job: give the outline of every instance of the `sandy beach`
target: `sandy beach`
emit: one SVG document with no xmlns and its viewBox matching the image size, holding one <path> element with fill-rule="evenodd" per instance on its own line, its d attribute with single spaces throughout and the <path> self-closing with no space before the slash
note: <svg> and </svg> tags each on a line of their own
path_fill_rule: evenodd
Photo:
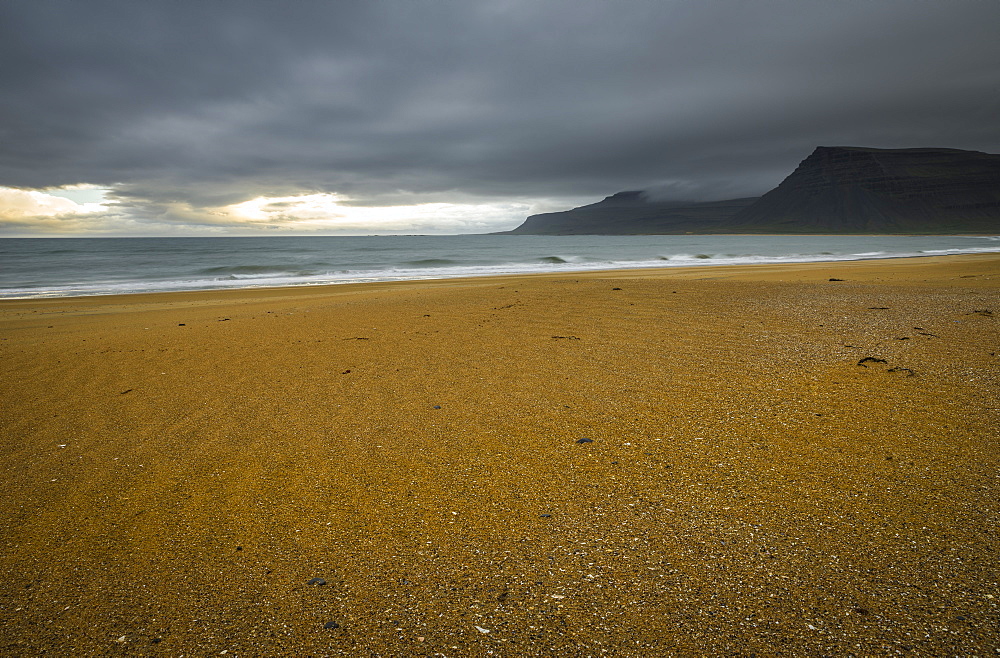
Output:
<svg viewBox="0 0 1000 658">
<path fill-rule="evenodd" d="M 879 261 L 620 271 L 293 288 L 1 301 L 0 306 L 0 469 L 0 653 L 10 656 L 329 656 L 992 655 L 1000 651 L 998 498 L 1000 395 L 1000 254 Z"/>
</svg>

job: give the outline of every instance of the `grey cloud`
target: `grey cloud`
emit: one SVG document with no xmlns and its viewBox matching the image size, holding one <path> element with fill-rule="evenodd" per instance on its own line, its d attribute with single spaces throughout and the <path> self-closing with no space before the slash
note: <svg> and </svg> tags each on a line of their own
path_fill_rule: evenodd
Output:
<svg viewBox="0 0 1000 658">
<path fill-rule="evenodd" d="M 817 145 L 942 146 L 1000 152 L 1000 47 L 995 36 L 1000 4 L 984 2 L 916 3 L 902 0 L 866 3 L 767 1 L 749 3 L 548 1 L 471 2 L 141 2 L 17 0 L 0 4 L 0 61 L 8 63 L 0 87 L 0 185 L 36 188 L 75 183 L 114 184 L 120 206 L 139 219 L 214 223 L 205 209 L 253 198 L 325 191 L 350 195 L 360 206 L 406 198 L 598 198 L 623 189 L 650 188 L 701 199 L 759 194 L 775 184 Z"/>
</svg>

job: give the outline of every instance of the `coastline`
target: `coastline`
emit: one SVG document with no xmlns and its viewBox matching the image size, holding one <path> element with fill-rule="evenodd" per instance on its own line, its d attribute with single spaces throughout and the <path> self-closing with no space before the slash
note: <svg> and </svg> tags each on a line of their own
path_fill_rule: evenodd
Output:
<svg viewBox="0 0 1000 658">
<path fill-rule="evenodd" d="M 479 280 L 490 281 L 526 277 L 555 277 L 598 278 L 610 276 L 675 276 L 679 278 L 727 278 L 731 276 L 746 276 L 757 277 L 771 271 L 795 273 L 799 269 L 805 272 L 843 265 L 858 264 L 878 263 L 898 261 L 951 262 L 967 257 L 974 259 L 1000 258 L 1000 252 L 972 253 L 940 255 L 912 255 L 862 258 L 846 260 L 813 260 L 801 262 L 789 262 L 732 264 L 651 266 L 636 268 L 621 268 L 570 270 L 551 272 L 525 272 L 477 275 L 452 275 L 437 277 L 329 283 L 301 283 L 281 285 L 250 285 L 228 288 L 197 288 L 189 290 L 38 296 L 0 298 L 0 304 L 27 302 L 90 300 L 126 303 L 130 301 L 138 303 L 147 297 L 176 295 L 180 298 L 187 296 L 231 296 L 238 297 L 260 293 L 267 297 L 274 291 L 298 291 L 307 295 L 331 293 L 342 287 L 411 285 L 470 282 Z M 716 277 L 703 277 L 704 272 L 720 275 Z M 989 274 L 988 267 L 984 273 Z"/>
<path fill-rule="evenodd" d="M 873 260 L 550 273 L 337 285 L 0 300 L 3 407 L 0 413 L 0 458 L 8 492 L 0 504 L 0 646 L 13 654 L 53 653 L 415 655 L 614 653 L 625 655 L 749 653 L 972 654 L 1000 649 L 996 489 L 1000 314 L 1000 253 Z"/>
<path fill-rule="evenodd" d="M 552 274 L 680 267 L 829 262 L 997 252 L 998 237 L 946 236 L 939 239 L 922 236 L 820 236 L 810 239 L 793 236 L 641 236 L 548 238 L 540 235 L 498 241 L 481 235 L 431 237 L 398 236 L 400 240 L 386 241 L 381 237 L 306 238 L 262 238 L 98 239 L 13 241 L 0 239 L 0 261 L 5 262 L 0 280 L 0 299 L 26 299 L 234 289 L 450 279 L 537 273 Z"/>
</svg>

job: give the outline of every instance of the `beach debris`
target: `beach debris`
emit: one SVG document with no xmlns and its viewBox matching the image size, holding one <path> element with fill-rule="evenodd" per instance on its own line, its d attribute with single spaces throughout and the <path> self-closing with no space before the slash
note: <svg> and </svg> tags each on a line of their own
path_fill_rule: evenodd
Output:
<svg viewBox="0 0 1000 658">
<path fill-rule="evenodd" d="M 434 405 L 433 408 L 436 409 L 442 409 L 442 406 L 440 405 Z"/>
<path fill-rule="evenodd" d="M 564 599 L 565 597 L 565 595 L 555 594 L 553 594 L 552 593 L 551 598 L 556 599 Z"/>
<path fill-rule="evenodd" d="M 121 395 L 123 395 L 131 392 L 135 389 L 129 388 L 131 389 L 128 389 L 119 393 Z"/>
<path fill-rule="evenodd" d="M 184 323 L 180 323 L 176 326 L 186 326 L 186 324 Z"/>
<path fill-rule="evenodd" d="M 870 311 L 871 310 L 889 310 L 890 307 L 868 307 Z"/>
<path fill-rule="evenodd" d="M 324 624 L 324 628 L 327 629 L 336 629 L 340 627 L 340 626 L 337 622 L 333 621 L 329 621 Z"/>
<path fill-rule="evenodd" d="M 482 627 L 475 624 L 474 628 L 483 634 L 487 634 L 491 633 L 491 630 Z"/>
<path fill-rule="evenodd" d="M 580 340 L 578 337 L 574 336 L 563 336 L 553 335 L 552 338 L 555 339 L 579 340 Z"/>
<path fill-rule="evenodd" d="M 540 514 L 539 517 L 542 518 L 550 518 L 553 516 L 550 514 Z"/>
<path fill-rule="evenodd" d="M 227 317 L 228 318 L 224 318 L 217 320 L 220 322 L 224 321 L 228 321 L 231 319 Z"/>
<path fill-rule="evenodd" d="M 347 370 L 341 372 L 341 374 L 347 374 L 351 373 L 351 369 L 347 369 Z"/>
<path fill-rule="evenodd" d="M 910 377 L 914 376 L 915 372 L 911 369 L 903 367 L 894 367 L 887 370 L 887 372 L 898 373 L 905 373 L 905 376 Z"/>
<path fill-rule="evenodd" d="M 965 314 L 967 315 L 976 314 L 986 317 L 993 317 L 993 312 L 989 309 L 983 309 L 979 310 L 974 310 L 970 313 Z"/>
<path fill-rule="evenodd" d="M 623 289 L 619 287 L 613 287 L 612 290 L 615 291 L 620 291 Z"/>
<path fill-rule="evenodd" d="M 309 585 L 318 586 L 326 585 L 328 583 L 325 579 L 317 577 L 310 580 L 308 582 Z"/>
<path fill-rule="evenodd" d="M 587 438 L 581 438 L 576 441 L 577 444 L 593 443 L 593 439 Z"/>
<path fill-rule="evenodd" d="M 125 643 L 126 641 L 126 637 L 127 636 L 123 635 L 118 638 L 115 641 L 119 643 Z"/>
<path fill-rule="evenodd" d="M 865 357 L 857 362 L 857 366 L 868 367 L 866 363 L 879 363 L 888 364 L 887 360 L 873 357 Z"/>
<path fill-rule="evenodd" d="M 844 281 L 843 279 L 835 278 L 831 278 L 827 280 L 833 282 L 840 281 Z"/>
</svg>

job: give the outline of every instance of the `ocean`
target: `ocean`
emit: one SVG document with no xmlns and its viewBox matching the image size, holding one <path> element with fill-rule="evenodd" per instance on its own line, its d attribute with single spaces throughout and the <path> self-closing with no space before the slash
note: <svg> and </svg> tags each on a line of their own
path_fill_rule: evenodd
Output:
<svg viewBox="0 0 1000 658">
<path fill-rule="evenodd" d="M 990 252 L 1000 252 L 1000 236 L 748 236 L 744 235 L 602 236 L 453 235 L 445 236 L 107 238 L 46 238 L 0 239 L 0 298 L 33 298 L 216 289 L 312 285 L 546 272 L 570 272 L 608 269 L 854 260 Z"/>
</svg>

